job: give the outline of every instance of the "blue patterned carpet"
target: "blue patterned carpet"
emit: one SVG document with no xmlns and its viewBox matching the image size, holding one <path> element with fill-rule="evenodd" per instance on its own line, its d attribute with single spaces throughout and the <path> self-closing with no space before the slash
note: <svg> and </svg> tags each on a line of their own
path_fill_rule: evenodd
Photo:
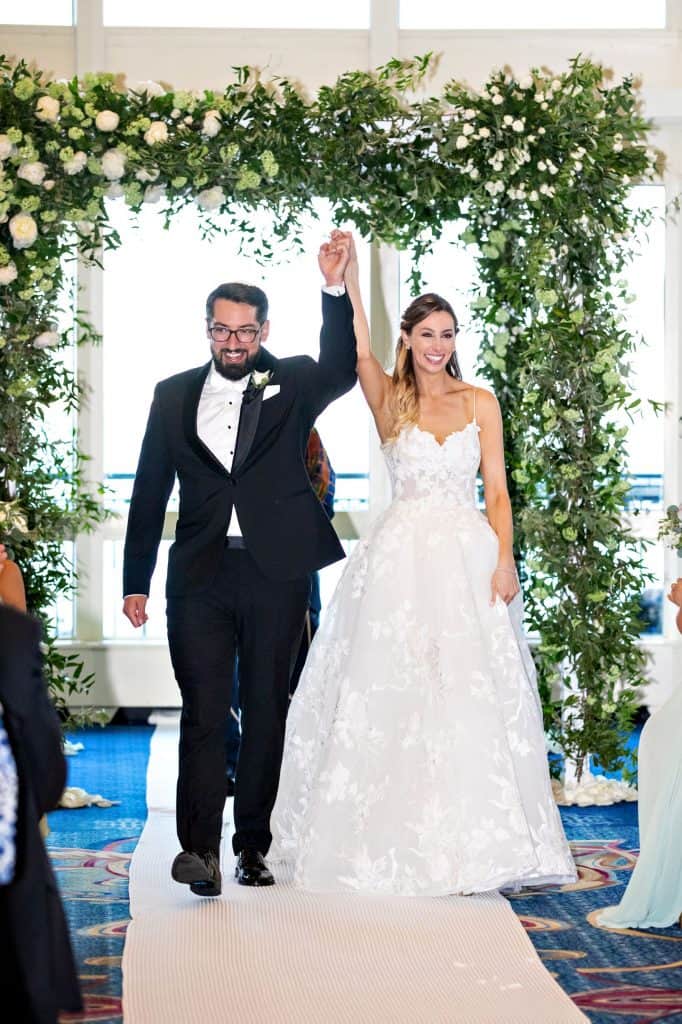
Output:
<svg viewBox="0 0 682 1024">
<path fill-rule="evenodd" d="M 636 861 L 638 844 L 636 804 L 620 804 L 612 807 L 562 808 L 562 818 L 580 872 L 576 885 L 513 896 L 512 903 L 547 967 L 594 1024 L 644 1024 L 661 1021 L 682 1023 L 682 931 L 678 928 L 616 934 L 600 929 L 593 923 L 596 910 L 618 901 Z M 85 730 L 69 738 L 84 743 L 84 749 L 69 759 L 69 785 L 80 786 L 89 792 L 121 801 L 116 807 L 56 811 L 50 814 L 48 844 L 66 905 L 86 1006 L 84 1014 L 63 1016 L 60 1021 L 121 1024 L 121 958 L 128 917 L 128 865 L 146 817 L 145 785 L 151 726 L 112 726 Z"/>
</svg>

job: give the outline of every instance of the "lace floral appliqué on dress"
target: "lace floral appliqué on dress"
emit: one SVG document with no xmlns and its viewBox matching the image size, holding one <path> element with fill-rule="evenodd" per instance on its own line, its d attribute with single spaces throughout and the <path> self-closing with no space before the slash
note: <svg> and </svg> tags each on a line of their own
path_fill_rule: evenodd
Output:
<svg viewBox="0 0 682 1024">
<path fill-rule="evenodd" d="M 295 884 L 307 889 L 438 895 L 573 881 L 576 874 L 551 789 L 533 662 L 522 632 L 520 599 L 490 606 L 491 577 L 497 562 L 498 538 L 476 505 L 476 478 L 480 461 L 479 428 L 474 421 L 439 444 L 433 435 L 413 426 L 383 447 L 394 490 L 392 503 L 353 551 L 315 637 L 289 713 L 281 781 L 272 820 L 273 842 L 269 860 L 293 861 Z"/>
</svg>

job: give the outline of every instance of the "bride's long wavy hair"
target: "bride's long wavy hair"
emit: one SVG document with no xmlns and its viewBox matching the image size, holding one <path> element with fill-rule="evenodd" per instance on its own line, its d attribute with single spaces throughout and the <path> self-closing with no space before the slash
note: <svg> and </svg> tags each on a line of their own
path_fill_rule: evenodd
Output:
<svg viewBox="0 0 682 1024">
<path fill-rule="evenodd" d="M 417 424 L 419 416 L 418 388 L 415 376 L 411 349 L 404 344 L 402 336 L 403 332 L 409 337 L 414 327 L 434 312 L 445 312 L 453 318 L 455 335 L 459 329 L 457 317 L 451 305 L 446 299 L 435 293 L 426 293 L 415 298 L 404 312 L 400 323 L 401 333 L 396 346 L 396 357 L 392 377 L 393 386 L 391 396 L 391 428 L 389 440 L 394 439 L 406 426 Z M 456 380 L 463 380 L 455 350 L 445 366 L 446 372 Z"/>
</svg>

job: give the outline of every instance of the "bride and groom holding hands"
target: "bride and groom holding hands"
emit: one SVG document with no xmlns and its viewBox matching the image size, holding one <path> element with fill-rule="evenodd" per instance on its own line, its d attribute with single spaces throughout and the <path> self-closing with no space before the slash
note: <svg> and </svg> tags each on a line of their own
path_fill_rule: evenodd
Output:
<svg viewBox="0 0 682 1024">
<path fill-rule="evenodd" d="M 221 893 L 220 842 L 227 785 L 224 738 L 236 655 L 239 659 L 242 736 L 235 789 L 233 846 L 237 880 L 243 885 L 273 885 L 269 863 L 291 863 L 296 884 L 307 889 L 438 895 L 572 881 L 576 874 L 551 789 L 535 675 L 520 620 L 499 406 L 491 393 L 462 382 L 455 350 L 457 319 L 449 303 L 434 293 L 420 296 L 404 311 L 392 376 L 372 356 L 352 234 L 334 230 L 317 257 L 324 280 L 319 357 L 275 358 L 264 346 L 270 330 L 266 295 L 244 284 L 222 284 L 208 297 L 205 320 L 212 360 L 157 384 L 140 455 L 129 512 L 124 559 L 124 612 L 134 626 L 142 626 L 168 499 L 177 475 L 181 493 L 175 543 L 170 551 L 166 589 L 169 648 L 182 699 L 176 814 L 180 848 L 171 875 L 200 896 Z M 344 552 L 308 478 L 304 458 L 309 431 L 328 404 L 352 388 L 358 378 L 375 420 L 392 483 L 393 501 L 355 546 L 314 639 L 290 707 L 289 682 L 307 610 L 311 572 L 342 558 Z M 483 479 L 486 515 L 475 504 L 478 471 Z"/>
</svg>

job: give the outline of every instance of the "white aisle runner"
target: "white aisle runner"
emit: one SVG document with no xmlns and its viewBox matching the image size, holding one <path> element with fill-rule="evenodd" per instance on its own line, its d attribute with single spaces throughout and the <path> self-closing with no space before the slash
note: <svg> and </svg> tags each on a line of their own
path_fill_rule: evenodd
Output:
<svg viewBox="0 0 682 1024">
<path fill-rule="evenodd" d="M 470 1024 L 573 1024 L 588 1021 L 545 969 L 508 901 L 496 894 L 433 899 L 386 896 L 303 894 L 278 874 L 275 887 L 256 889 L 239 886 L 234 879 L 228 819 L 222 848 L 223 894 L 217 899 L 200 898 L 170 879 L 170 865 L 178 849 L 173 811 L 177 761 L 177 720 L 160 721 L 152 738 L 147 783 L 148 819 L 130 865 L 130 917 L 123 957 L 123 1015 L 125 1024 L 217 1024 L 239 1021 L 249 1024 Z"/>
</svg>

